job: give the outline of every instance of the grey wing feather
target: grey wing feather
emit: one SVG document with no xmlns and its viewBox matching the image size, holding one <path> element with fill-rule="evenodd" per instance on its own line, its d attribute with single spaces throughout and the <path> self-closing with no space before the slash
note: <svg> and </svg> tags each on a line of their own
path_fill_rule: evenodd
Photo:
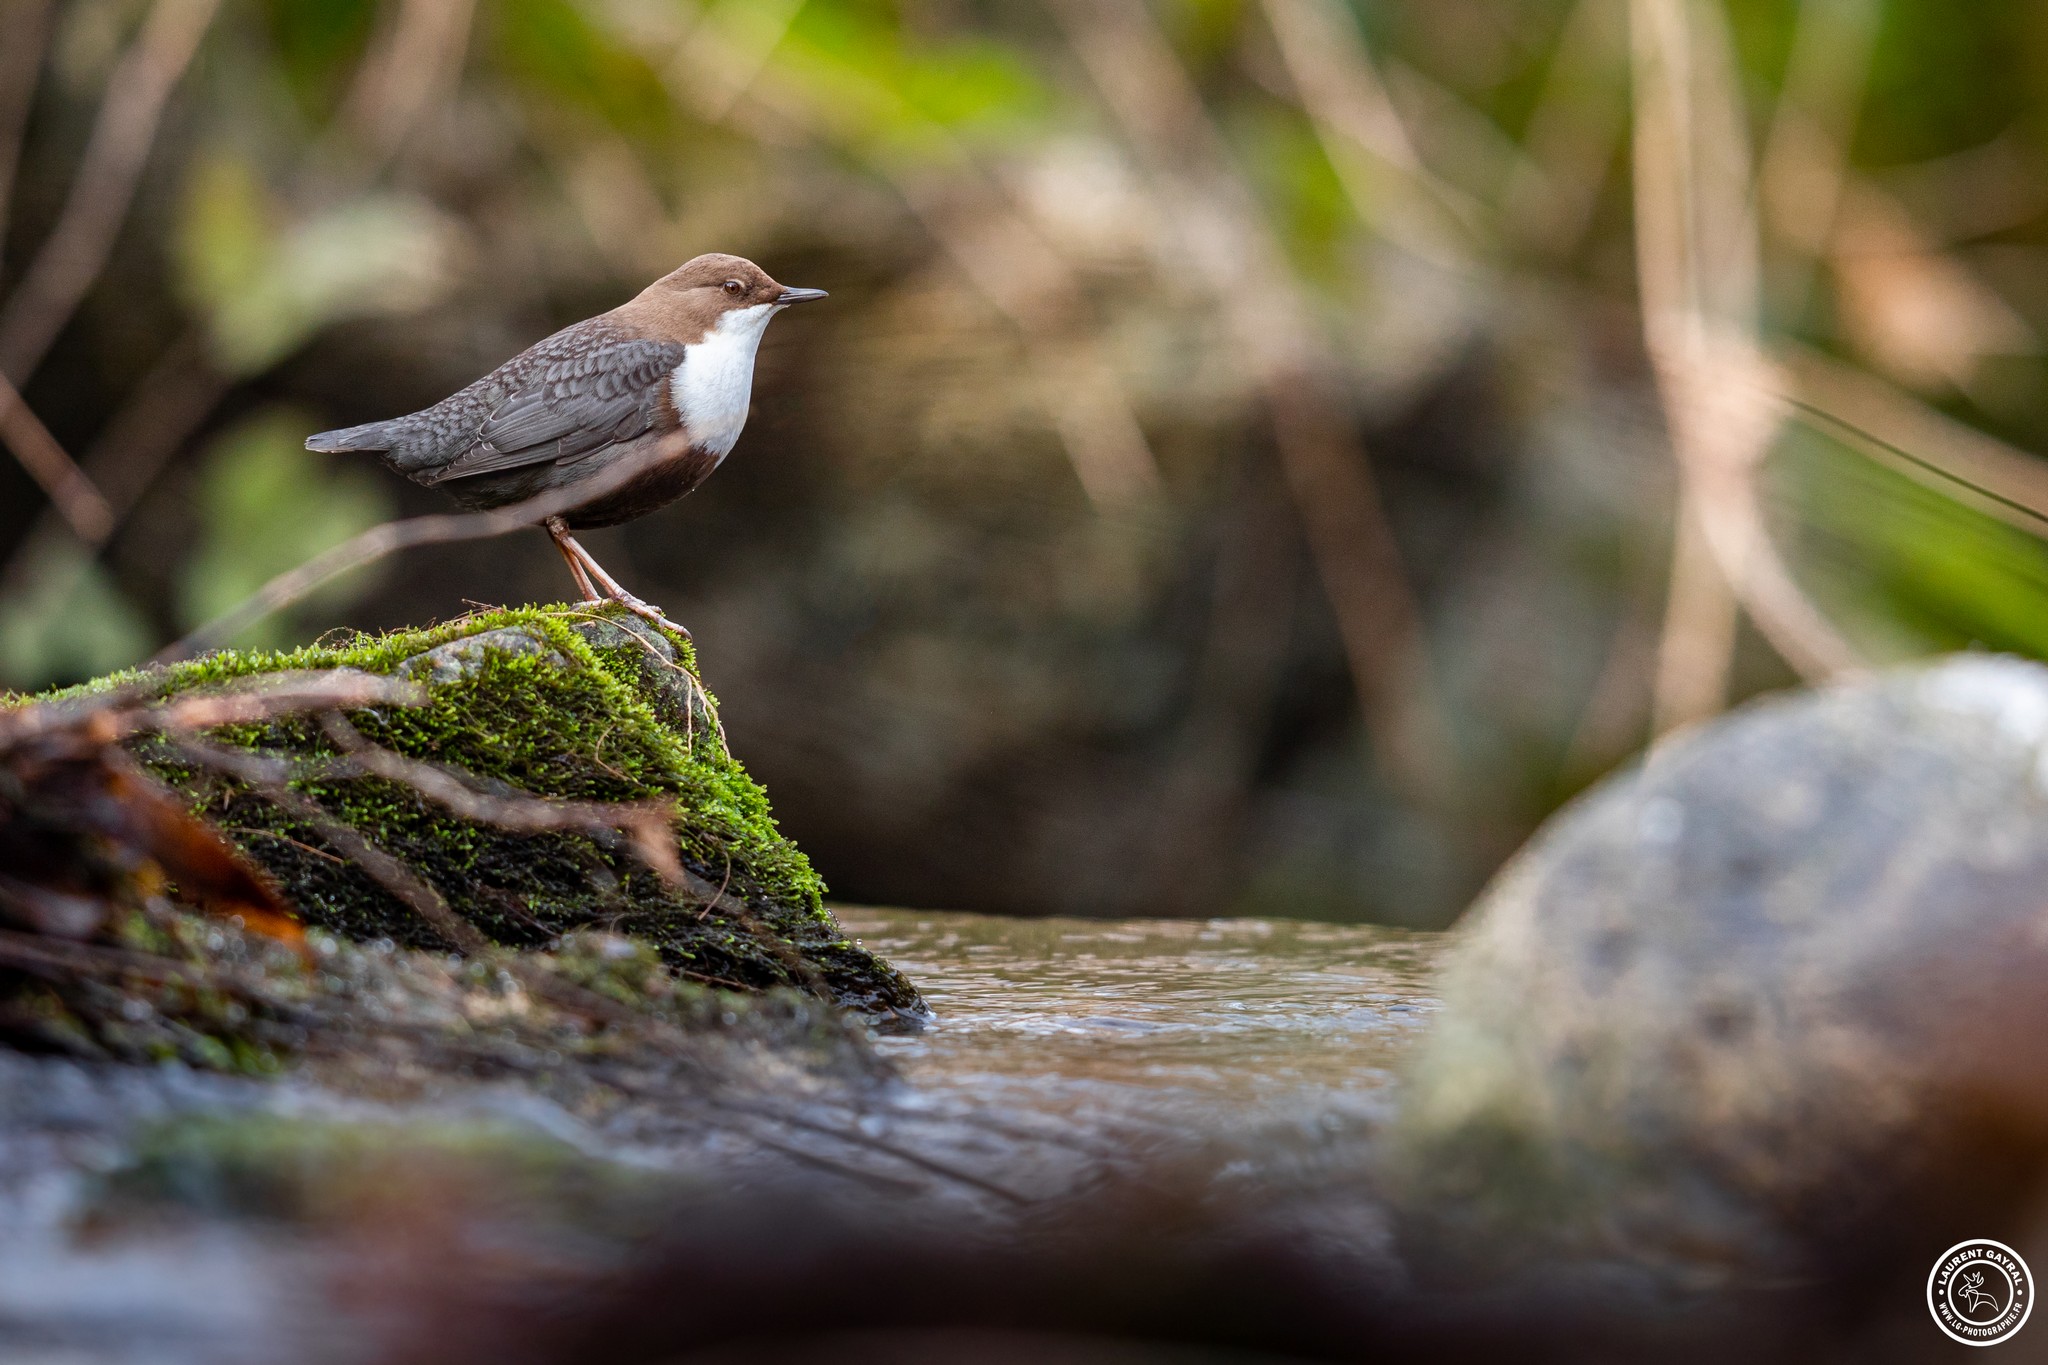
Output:
<svg viewBox="0 0 2048 1365">
<path fill-rule="evenodd" d="M 464 401 L 465 429 L 439 465 L 412 475 L 423 483 L 433 483 L 577 457 L 644 434 L 656 421 L 660 386 L 683 358 L 683 346 L 619 334 L 583 323 L 542 342 L 448 402 Z"/>
</svg>

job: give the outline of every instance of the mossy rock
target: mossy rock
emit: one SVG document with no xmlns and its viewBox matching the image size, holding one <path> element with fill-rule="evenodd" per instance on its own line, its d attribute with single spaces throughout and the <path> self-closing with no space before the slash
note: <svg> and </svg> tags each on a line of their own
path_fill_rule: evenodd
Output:
<svg viewBox="0 0 2048 1365">
<path fill-rule="evenodd" d="M 912 985 L 890 965 L 849 941 L 822 904 L 823 883 L 802 853 L 775 827 L 765 793 L 728 751 L 688 643 L 616 610 L 580 605 L 490 610 L 441 626 L 273 653 L 224 651 L 156 673 L 115 675 L 88 688 L 142 684 L 164 696 L 282 670 L 349 668 L 413 678 L 427 688 L 426 705 L 355 710 L 347 717 L 367 740 L 406 756 L 445 765 L 505 791 L 592 802 L 671 801 L 683 866 L 723 894 L 709 904 L 669 887 L 629 851 L 579 834 L 514 832 L 462 819 L 399 783 L 372 777 L 306 780 L 294 786 L 436 887 L 455 911 L 500 945 L 537 949 L 579 929 L 596 928 L 645 940 L 683 977 L 722 987 L 808 989 L 870 1014 L 919 1017 L 927 1010 Z M 160 741 L 144 741 L 137 755 L 274 877 L 307 922 L 360 941 L 384 939 L 418 948 L 452 949 L 421 917 L 324 844 L 319 832 L 235 781 L 191 767 Z M 269 754 L 326 759 L 337 752 L 316 720 L 295 717 L 267 724 L 222 728 L 214 739 Z"/>
</svg>

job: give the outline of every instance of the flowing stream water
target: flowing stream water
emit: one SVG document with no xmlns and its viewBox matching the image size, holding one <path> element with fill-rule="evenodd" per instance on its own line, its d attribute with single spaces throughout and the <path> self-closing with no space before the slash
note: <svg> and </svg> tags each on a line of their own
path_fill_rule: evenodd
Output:
<svg viewBox="0 0 2048 1365">
<path fill-rule="evenodd" d="M 857 1107 L 823 1096 L 759 1148 L 737 1130 L 724 1141 L 664 1146 L 662 1114 L 630 1136 L 620 1122 L 592 1125 L 515 1086 L 455 1087 L 445 1099 L 384 1115 L 408 1129 L 481 1120 L 570 1137 L 582 1151 L 649 1170 L 726 1160 L 735 1179 L 782 1179 L 792 1159 L 941 1206 L 960 1199 L 993 1208 L 1084 1189 L 1112 1169 L 1173 1170 L 1205 1185 L 1230 1182 L 1260 1202 L 1286 1191 L 1315 1209 L 1338 1210 L 1390 1109 L 1398 1064 L 1427 1027 L 1444 936 L 1380 928 L 1253 920 L 1153 921 L 1022 920 L 917 911 L 839 908 L 842 926 L 910 974 L 937 1014 L 924 1032 L 876 1039 L 902 1079 Z M 272 1083 L 168 1069 L 81 1064 L 0 1052 L 0 1358 L 141 1365 L 204 1365 L 285 1358 L 355 1361 L 363 1345 L 331 1305 L 303 1289 L 320 1281 L 331 1250 L 321 1231 L 232 1216 L 201 1199 L 182 1219 L 111 1223 L 94 1195 L 98 1171 L 119 1167 L 136 1132 L 197 1115 L 349 1116 L 355 1102 L 324 1096 L 289 1077 Z M 1339 1235 L 1368 1241 L 1373 1227 L 1369 1193 Z M 333 1349 L 306 1354 L 313 1336 Z"/>
<path fill-rule="evenodd" d="M 1446 936 L 1387 928 L 1266 920 L 1032 920 L 901 910 L 842 908 L 835 912 L 847 931 L 900 966 L 917 982 L 938 1017 L 928 1031 L 880 1040 L 921 1103 L 951 1112 L 1049 1120 L 1047 1128 L 1100 1151 L 1161 1139 L 1245 1139 L 1280 1156 L 1270 1138 L 1275 1129 L 1310 1134 L 1356 1134 L 1377 1125 L 1389 1112 L 1397 1067 L 1435 1012 L 1434 979 Z M 1032 1165 L 1029 1152 L 997 1152 L 978 1159 L 1018 1168 Z"/>
</svg>

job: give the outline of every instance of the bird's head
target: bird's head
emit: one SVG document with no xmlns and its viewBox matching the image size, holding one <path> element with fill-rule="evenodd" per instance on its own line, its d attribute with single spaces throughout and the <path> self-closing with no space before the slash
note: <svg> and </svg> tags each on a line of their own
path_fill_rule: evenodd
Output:
<svg viewBox="0 0 2048 1365">
<path fill-rule="evenodd" d="M 700 310 L 719 313 L 765 306 L 776 311 L 791 304 L 826 297 L 824 290 L 784 286 L 773 279 L 765 270 L 745 258 L 721 253 L 709 253 L 695 257 L 651 287 L 680 296 Z"/>
</svg>

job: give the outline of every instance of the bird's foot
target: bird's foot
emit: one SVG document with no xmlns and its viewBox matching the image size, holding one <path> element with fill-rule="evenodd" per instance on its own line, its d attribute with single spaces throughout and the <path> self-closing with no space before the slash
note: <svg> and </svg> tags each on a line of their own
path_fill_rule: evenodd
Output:
<svg viewBox="0 0 2048 1365">
<path fill-rule="evenodd" d="M 660 628 L 673 632 L 684 639 L 693 641 L 693 637 L 688 629 L 671 620 L 656 606 L 630 593 L 618 592 L 612 598 L 630 611 Z"/>
</svg>

